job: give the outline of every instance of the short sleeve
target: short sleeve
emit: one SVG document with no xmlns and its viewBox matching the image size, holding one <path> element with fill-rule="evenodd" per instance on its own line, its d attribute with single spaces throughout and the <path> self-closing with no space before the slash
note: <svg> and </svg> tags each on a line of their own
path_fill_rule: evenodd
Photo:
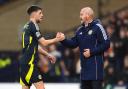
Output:
<svg viewBox="0 0 128 89">
<path fill-rule="evenodd" d="M 35 24 L 31 24 L 30 27 L 30 29 L 31 31 L 34 36 L 34 38 L 35 36 L 38 41 L 42 36 L 41 33 L 39 29 Z"/>
</svg>

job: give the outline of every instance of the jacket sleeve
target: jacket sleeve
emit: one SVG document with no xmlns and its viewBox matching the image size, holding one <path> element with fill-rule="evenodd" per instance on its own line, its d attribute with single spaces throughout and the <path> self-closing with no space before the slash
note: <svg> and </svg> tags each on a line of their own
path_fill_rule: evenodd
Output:
<svg viewBox="0 0 128 89">
<path fill-rule="evenodd" d="M 75 36 L 70 39 L 66 39 L 62 41 L 61 40 L 61 44 L 69 48 L 76 48 L 78 46 L 78 42 L 76 34 Z"/>
<path fill-rule="evenodd" d="M 109 39 L 107 34 L 105 30 L 101 24 L 96 24 L 97 26 L 97 30 L 96 28 L 97 32 L 96 30 L 97 38 L 97 44 L 99 45 L 95 45 L 95 48 L 90 49 L 91 55 L 94 55 L 102 53 L 107 50 L 108 50 L 108 49 L 110 46 L 110 39 Z"/>
</svg>

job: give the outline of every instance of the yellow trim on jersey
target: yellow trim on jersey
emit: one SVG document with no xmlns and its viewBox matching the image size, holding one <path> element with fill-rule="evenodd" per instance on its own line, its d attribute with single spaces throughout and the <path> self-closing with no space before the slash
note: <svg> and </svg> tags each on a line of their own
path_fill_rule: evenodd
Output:
<svg viewBox="0 0 128 89">
<path fill-rule="evenodd" d="M 31 35 L 29 38 L 29 44 L 27 49 L 29 49 L 31 42 L 32 44 L 33 37 Z"/>
<path fill-rule="evenodd" d="M 32 75 L 34 68 L 34 64 L 33 64 L 35 53 L 36 51 L 34 47 L 34 52 L 31 59 L 29 63 L 30 67 L 28 72 L 25 78 L 28 84 L 30 81 L 30 79 Z"/>
<path fill-rule="evenodd" d="M 24 86 L 25 85 L 20 77 L 20 84 Z"/>
<path fill-rule="evenodd" d="M 29 38 L 29 44 L 33 43 L 32 42 L 32 38 L 33 39 L 31 35 Z"/>
<path fill-rule="evenodd" d="M 23 32 L 22 35 L 22 46 L 24 49 L 25 46 L 25 42 L 24 44 L 25 38 L 24 40 L 25 32 Z"/>
</svg>

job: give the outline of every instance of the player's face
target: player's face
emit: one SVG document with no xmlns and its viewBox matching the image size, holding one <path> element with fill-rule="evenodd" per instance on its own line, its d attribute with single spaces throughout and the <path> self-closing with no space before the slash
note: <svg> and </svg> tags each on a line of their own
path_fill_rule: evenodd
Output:
<svg viewBox="0 0 128 89">
<path fill-rule="evenodd" d="M 38 10 L 38 12 L 37 10 L 35 14 L 35 18 L 38 24 L 39 23 L 42 21 L 43 17 L 43 15 L 42 10 Z"/>
</svg>

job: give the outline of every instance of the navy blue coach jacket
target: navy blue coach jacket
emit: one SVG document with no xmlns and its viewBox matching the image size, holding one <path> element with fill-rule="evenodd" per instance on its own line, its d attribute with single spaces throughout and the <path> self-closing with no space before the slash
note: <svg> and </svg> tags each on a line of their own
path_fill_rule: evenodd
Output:
<svg viewBox="0 0 128 89">
<path fill-rule="evenodd" d="M 103 27 L 99 21 L 100 20 L 93 20 L 91 23 L 90 22 L 86 28 L 84 24 L 83 24 L 78 27 L 76 32 L 75 36 L 70 39 L 66 39 L 61 42 L 64 46 L 71 48 L 74 48 L 79 47 L 80 51 L 81 68 L 81 80 L 103 80 L 104 71 L 103 66 L 104 62 L 103 64 L 103 57 L 104 51 L 106 51 L 110 46 L 110 41 L 107 34 L 106 33 L 105 29 Z M 90 49 L 91 55 L 89 58 L 85 58 L 83 54 L 84 50 L 85 49 Z"/>
</svg>

